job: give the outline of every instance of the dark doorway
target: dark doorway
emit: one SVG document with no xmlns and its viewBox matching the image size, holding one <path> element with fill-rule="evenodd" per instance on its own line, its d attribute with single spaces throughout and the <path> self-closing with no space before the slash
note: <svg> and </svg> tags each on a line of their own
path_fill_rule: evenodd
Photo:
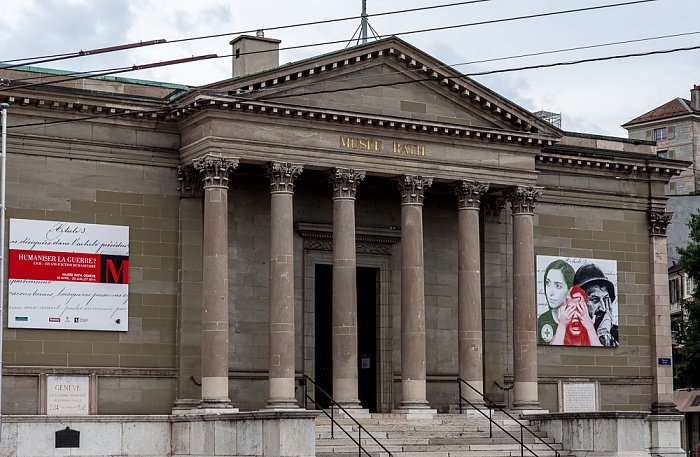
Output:
<svg viewBox="0 0 700 457">
<path fill-rule="evenodd" d="M 377 292 L 378 268 L 358 267 L 357 271 L 358 327 L 358 368 L 359 374 L 358 387 L 361 406 L 372 412 L 377 412 L 377 356 L 376 352 Z M 319 387 L 332 396 L 333 392 L 332 347 L 332 265 L 315 264 L 315 379 L 317 387 L 314 397 L 321 408 L 328 408 L 330 404 L 329 399 L 319 391 Z"/>
</svg>

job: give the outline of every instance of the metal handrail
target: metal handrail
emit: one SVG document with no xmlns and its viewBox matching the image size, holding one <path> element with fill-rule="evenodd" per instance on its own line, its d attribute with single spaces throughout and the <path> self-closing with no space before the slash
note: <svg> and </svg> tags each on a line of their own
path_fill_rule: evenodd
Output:
<svg viewBox="0 0 700 457">
<path fill-rule="evenodd" d="M 363 426 L 353 417 L 326 392 L 311 379 L 307 374 L 303 374 L 304 398 L 304 407 L 306 410 L 308 405 L 307 400 L 311 400 L 316 407 L 320 409 L 327 417 L 331 419 L 331 438 L 334 439 L 334 425 L 338 426 L 354 443 L 358 445 L 358 455 L 362 457 L 362 451 L 369 456 L 372 455 L 361 445 L 362 431 L 368 436 L 387 453 L 389 457 L 393 457 L 393 454 L 381 443 Z M 353 421 L 358 428 L 358 437 L 357 441 L 342 425 L 334 418 L 334 411 L 333 404 Z M 330 401 L 331 406 L 330 410 L 330 414 L 317 403 L 315 399 L 310 397 L 308 393 L 308 385 L 307 381 L 309 382 Z"/>
<path fill-rule="evenodd" d="M 526 430 L 534 437 L 551 449 L 555 453 L 556 457 L 560 457 L 560 453 L 549 444 L 505 410 L 499 407 L 492 401 L 460 377 L 457 378 L 459 393 L 459 407 L 460 415 L 462 412 L 462 401 L 464 401 L 489 420 L 489 438 L 493 438 L 492 424 L 494 424 L 500 429 L 514 440 L 520 444 L 521 448 L 521 457 L 524 457 L 524 449 L 536 457 L 539 456 L 531 449 L 524 444 L 523 430 Z M 517 438 L 495 421 L 493 419 L 490 414 L 485 413 L 462 395 L 462 383 L 473 391 L 480 395 L 483 400 L 487 402 L 490 412 L 494 409 L 501 412 L 520 425 L 520 439 Z"/>
</svg>

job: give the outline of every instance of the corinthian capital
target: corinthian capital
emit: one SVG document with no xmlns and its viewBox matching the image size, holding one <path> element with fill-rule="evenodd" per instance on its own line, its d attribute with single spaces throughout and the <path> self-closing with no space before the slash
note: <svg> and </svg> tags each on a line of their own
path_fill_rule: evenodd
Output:
<svg viewBox="0 0 700 457">
<path fill-rule="evenodd" d="M 267 174 L 270 180 L 271 186 L 271 193 L 293 193 L 294 181 L 303 170 L 303 165 L 301 164 L 286 163 L 280 162 L 271 162 L 267 164 Z"/>
<path fill-rule="evenodd" d="M 534 211 L 535 202 L 542 194 L 543 188 L 539 187 L 525 186 L 516 186 L 506 193 L 506 200 L 511 202 L 512 214 L 532 214 Z"/>
<path fill-rule="evenodd" d="M 199 158 L 193 160 L 193 164 L 194 168 L 198 173 L 203 182 L 203 188 L 216 187 L 228 187 L 229 178 L 229 174 L 238 167 L 239 162 L 238 158 L 227 157 L 219 154 L 207 154 Z"/>
<path fill-rule="evenodd" d="M 648 216 L 649 224 L 650 236 L 666 236 L 667 226 L 671 223 L 673 212 L 655 211 L 649 211 Z"/>
<path fill-rule="evenodd" d="M 333 198 L 349 198 L 354 199 L 359 183 L 365 178 L 366 172 L 357 170 L 341 168 L 336 168 L 331 171 L 329 176 L 331 183 L 333 186 Z"/>
<path fill-rule="evenodd" d="M 484 198 L 481 205 L 481 209 L 483 210 L 484 220 L 490 222 L 500 222 L 500 215 L 502 211 L 505 206 L 505 200 L 501 197 L 489 196 Z"/>
<path fill-rule="evenodd" d="M 402 204 L 417 204 L 422 205 L 425 191 L 432 185 L 433 178 L 414 175 L 402 175 L 398 180 L 397 184 L 398 188 L 401 193 Z"/>
<path fill-rule="evenodd" d="M 489 184 L 481 183 L 477 181 L 461 180 L 453 183 L 452 188 L 453 192 L 458 196 L 458 208 L 463 209 L 472 208 L 479 209 L 481 197 L 489 190 Z"/>
<path fill-rule="evenodd" d="M 178 180 L 178 191 L 180 192 L 180 196 L 184 198 L 195 197 L 201 197 L 202 193 L 202 181 L 198 173 L 193 166 L 178 166 L 177 170 Z"/>
</svg>

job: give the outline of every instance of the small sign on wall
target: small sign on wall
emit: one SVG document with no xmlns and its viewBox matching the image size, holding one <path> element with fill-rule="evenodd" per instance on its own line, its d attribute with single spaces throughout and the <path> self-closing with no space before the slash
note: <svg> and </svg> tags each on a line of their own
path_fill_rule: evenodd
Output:
<svg viewBox="0 0 700 457">
<path fill-rule="evenodd" d="M 591 412 L 596 411 L 596 389 L 594 383 L 563 383 L 563 412 Z"/>
<path fill-rule="evenodd" d="M 46 396 L 47 406 L 46 411 L 47 415 L 89 415 L 89 376 L 47 376 L 47 384 Z"/>
</svg>

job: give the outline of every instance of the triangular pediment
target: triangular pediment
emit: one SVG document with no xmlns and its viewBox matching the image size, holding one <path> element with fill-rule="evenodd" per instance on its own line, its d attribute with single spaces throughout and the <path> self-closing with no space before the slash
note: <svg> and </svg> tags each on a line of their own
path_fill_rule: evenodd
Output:
<svg viewBox="0 0 700 457">
<path fill-rule="evenodd" d="M 233 101 L 274 103 L 295 108 L 312 108 L 356 115 L 381 116 L 388 119 L 401 119 L 418 122 L 459 126 L 503 132 L 533 133 L 559 139 L 563 134 L 560 130 L 513 103 L 403 41 L 394 37 L 367 44 L 209 85 L 201 88 L 202 93 L 209 95 L 225 95 Z"/>
</svg>

